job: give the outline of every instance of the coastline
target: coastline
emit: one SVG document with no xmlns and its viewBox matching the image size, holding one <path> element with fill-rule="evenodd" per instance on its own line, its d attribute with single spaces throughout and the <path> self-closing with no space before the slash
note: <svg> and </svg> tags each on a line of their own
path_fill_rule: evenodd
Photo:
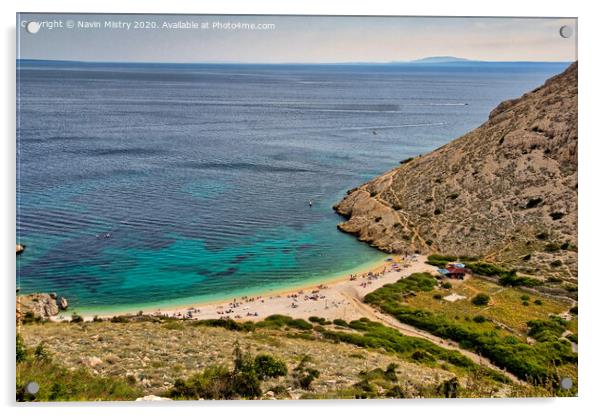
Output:
<svg viewBox="0 0 602 415">
<path fill-rule="evenodd" d="M 77 313 L 89 322 L 95 316 L 106 318 L 122 315 L 133 315 L 141 312 L 146 315 L 157 315 L 198 320 L 203 319 L 228 318 L 236 320 L 261 320 L 273 314 L 283 314 L 296 318 L 307 318 L 311 316 L 318 316 L 328 319 L 340 318 L 350 320 L 365 317 L 365 311 L 357 305 L 357 301 L 362 299 L 367 293 L 415 272 L 432 271 L 436 268 L 424 263 L 426 258 L 422 256 L 413 256 L 405 259 L 391 254 L 392 261 L 380 260 L 349 273 L 328 279 L 323 278 L 295 286 L 272 290 L 259 290 L 255 293 L 232 298 L 162 307 L 129 308 L 130 312 L 86 312 Z M 69 310 L 52 318 L 53 322 L 69 320 L 73 310 Z M 352 280 L 351 275 L 356 276 Z"/>
</svg>

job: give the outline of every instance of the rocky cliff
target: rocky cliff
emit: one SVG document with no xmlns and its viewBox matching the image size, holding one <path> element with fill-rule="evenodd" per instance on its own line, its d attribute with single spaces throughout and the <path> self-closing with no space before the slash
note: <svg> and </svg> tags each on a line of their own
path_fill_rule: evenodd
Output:
<svg viewBox="0 0 602 415">
<path fill-rule="evenodd" d="M 340 230 L 357 235 L 359 239 L 387 252 L 417 251 L 476 256 L 495 262 L 509 264 L 523 272 L 534 274 L 557 275 L 563 279 L 577 281 L 577 155 L 578 134 L 577 125 L 577 63 L 573 63 L 565 72 L 550 79 L 543 85 L 519 98 L 503 102 L 491 111 L 489 118 L 483 125 L 431 153 L 404 162 L 396 168 L 351 191 L 334 209 L 348 220 L 338 226 Z"/>
</svg>

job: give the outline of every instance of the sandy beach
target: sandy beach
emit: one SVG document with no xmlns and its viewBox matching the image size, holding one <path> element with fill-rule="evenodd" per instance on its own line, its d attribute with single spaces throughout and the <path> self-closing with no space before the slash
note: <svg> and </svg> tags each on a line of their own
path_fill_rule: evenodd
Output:
<svg viewBox="0 0 602 415">
<path fill-rule="evenodd" d="M 261 320 L 273 314 L 281 314 L 306 319 L 312 316 L 319 316 L 330 320 L 337 319 L 351 320 L 366 317 L 366 311 L 360 301 L 367 294 L 387 284 L 392 283 L 415 272 L 433 271 L 437 268 L 424 263 L 427 257 L 419 256 L 406 257 L 393 256 L 369 270 L 322 284 L 315 284 L 280 292 L 272 292 L 262 295 L 238 297 L 227 301 L 194 305 L 169 309 L 145 310 L 144 314 L 169 316 L 179 318 L 202 320 L 203 319 L 229 318 L 234 320 L 249 321 Z M 103 318 L 111 317 L 115 314 L 98 314 Z M 91 320 L 93 316 L 84 315 L 84 320 Z M 60 315 L 56 320 L 68 318 Z"/>
</svg>

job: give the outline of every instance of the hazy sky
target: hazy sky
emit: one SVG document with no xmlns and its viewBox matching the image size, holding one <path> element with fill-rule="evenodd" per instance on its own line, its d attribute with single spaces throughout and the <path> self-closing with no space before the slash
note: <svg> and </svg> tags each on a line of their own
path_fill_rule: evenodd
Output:
<svg viewBox="0 0 602 415">
<path fill-rule="evenodd" d="M 577 19 L 537 18 L 459 18 L 264 16 L 170 15 L 91 15 L 31 14 L 17 15 L 18 39 L 18 57 L 25 59 L 152 62 L 246 62 L 269 63 L 296 62 L 326 63 L 337 62 L 383 62 L 416 59 L 429 56 L 454 56 L 478 60 L 505 61 L 572 61 L 577 59 L 576 36 Z M 223 26 L 228 23 L 266 24 L 274 26 L 264 30 L 232 29 Z M 199 29 L 163 29 L 163 23 L 181 22 L 199 23 Z M 36 34 L 28 33 L 24 26 L 31 21 L 39 22 L 42 26 Z M 560 37 L 559 28 L 568 24 L 574 31 L 570 38 Z M 101 28 L 77 28 L 83 21 L 92 25 L 97 21 Z M 134 28 L 134 22 L 143 22 L 143 28 Z M 105 27 L 106 23 L 115 24 L 114 28 Z M 68 24 L 76 25 L 69 29 Z"/>
</svg>

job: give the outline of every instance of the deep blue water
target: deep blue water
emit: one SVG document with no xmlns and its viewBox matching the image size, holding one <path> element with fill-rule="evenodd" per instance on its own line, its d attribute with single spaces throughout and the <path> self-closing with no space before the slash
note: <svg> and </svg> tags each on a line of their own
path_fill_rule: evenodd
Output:
<svg viewBox="0 0 602 415">
<path fill-rule="evenodd" d="M 521 95 L 565 68 L 566 64 L 372 65 L 172 65 L 61 63 L 24 61 L 18 65 L 17 239 L 28 247 L 17 261 L 18 283 L 23 292 L 54 291 L 66 296 L 76 308 L 106 308 L 205 300 L 301 283 L 322 276 L 336 275 L 380 258 L 382 254 L 335 229 L 341 219 L 330 208 L 347 190 L 395 166 L 402 159 L 429 151 L 481 124 L 499 101 Z"/>
</svg>

